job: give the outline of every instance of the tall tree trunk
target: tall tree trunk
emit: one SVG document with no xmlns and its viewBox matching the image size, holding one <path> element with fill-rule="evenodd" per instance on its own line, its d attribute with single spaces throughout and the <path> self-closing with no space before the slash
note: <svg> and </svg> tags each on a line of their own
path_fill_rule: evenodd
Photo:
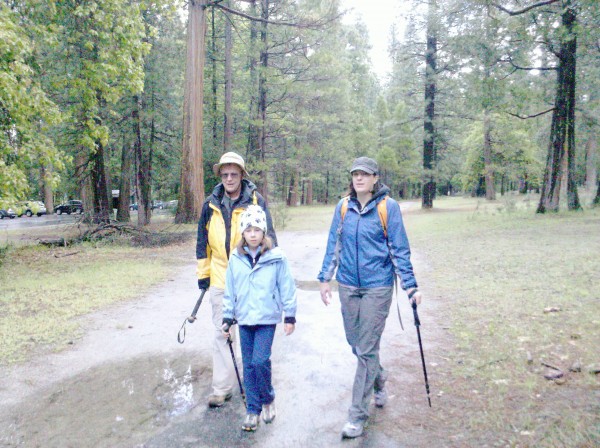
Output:
<svg viewBox="0 0 600 448">
<path fill-rule="evenodd" d="M 225 22 L 225 53 L 224 51 L 225 79 L 224 106 L 224 130 L 223 149 L 225 153 L 231 151 L 232 134 L 232 81 L 233 76 L 232 69 L 232 47 L 233 47 L 231 22 L 226 17 Z M 226 6 L 230 6 L 231 4 L 230 0 L 226 0 Z"/>
<path fill-rule="evenodd" d="M 587 142 L 586 147 L 586 178 L 585 183 L 588 194 L 592 194 L 594 192 L 598 179 L 596 163 L 597 153 L 597 144 L 595 132 L 591 131 L 590 136 Z"/>
<path fill-rule="evenodd" d="M 94 204 L 89 173 L 89 166 L 91 161 L 89 156 L 85 155 L 87 150 L 83 147 L 79 147 L 75 157 L 75 177 L 77 184 L 79 195 L 83 205 L 85 216 L 84 220 L 87 222 L 91 222 L 94 208 Z"/>
<path fill-rule="evenodd" d="M 137 171 L 136 175 L 139 195 L 138 204 L 138 227 L 149 225 L 151 218 L 151 155 L 149 147 L 145 151 L 141 138 L 140 107 L 140 100 L 138 96 L 134 96 L 133 100 L 134 104 L 134 108 L 132 114 L 132 120 L 134 128 L 134 150 L 137 163 Z"/>
<path fill-rule="evenodd" d="M 258 159 L 257 154 L 259 145 L 258 140 L 258 128 L 257 124 L 258 118 L 258 70 L 257 49 L 258 45 L 257 41 L 258 37 L 257 24 L 255 21 L 251 21 L 250 26 L 249 59 L 248 63 L 249 69 L 250 91 L 249 117 L 248 132 L 248 139 L 246 151 L 246 161 L 251 162 Z M 256 0 L 251 0 L 250 7 L 251 16 L 256 16 L 257 11 L 256 4 Z"/>
<path fill-rule="evenodd" d="M 306 196 L 305 205 L 312 205 L 313 201 L 313 184 L 312 179 L 307 179 L 306 184 Z"/>
<path fill-rule="evenodd" d="M 425 76 L 425 104 L 423 158 L 424 180 L 422 202 L 422 208 L 432 208 L 435 195 L 436 185 L 434 172 L 436 159 L 435 136 L 435 126 L 434 122 L 435 116 L 436 71 L 437 44 L 435 16 L 436 16 L 436 0 L 430 0 L 428 14 L 427 37 L 427 44 L 425 61 L 426 65 Z"/>
<path fill-rule="evenodd" d="M 217 53 L 216 40 L 215 17 L 215 13 L 214 8 L 211 8 L 211 77 L 211 98 L 210 102 L 211 106 L 212 138 L 212 143 L 213 149 L 216 153 L 220 153 L 220 148 L 218 132 L 218 119 L 217 115 L 218 105 L 217 95 L 218 91 L 217 68 Z"/>
<path fill-rule="evenodd" d="M 91 158 L 91 180 L 93 195 L 93 215 L 92 219 L 94 223 L 109 223 L 112 212 L 112 207 L 108 197 L 108 186 L 107 182 L 104 157 L 105 157 L 103 143 L 96 140 L 96 149 Z"/>
<path fill-rule="evenodd" d="M 561 185 L 564 177 L 567 183 L 567 209 L 572 210 L 581 209 L 577 192 L 575 180 L 575 99 L 576 77 L 576 60 L 577 40 L 575 32 L 577 20 L 575 7 L 570 0 L 565 0 L 562 18 L 562 25 L 565 31 L 560 43 L 560 49 L 558 55 L 558 61 L 555 107 L 553 111 L 549 146 L 540 200 L 536 213 L 542 213 L 559 210 Z M 566 165 L 567 173 L 563 172 L 563 165 Z"/>
<path fill-rule="evenodd" d="M 484 110 L 484 145 L 483 149 L 484 167 L 484 173 L 486 189 L 486 200 L 496 200 L 494 173 L 492 163 L 492 139 L 491 135 L 492 131 L 492 125 L 489 108 Z"/>
<path fill-rule="evenodd" d="M 265 20 L 261 25 L 260 40 L 261 40 L 260 63 L 259 78 L 258 82 L 259 100 L 258 107 L 260 124 L 258 130 L 258 139 L 260 159 L 260 163 L 259 178 L 257 183 L 258 190 L 267 201 L 268 199 L 268 170 L 266 166 L 266 146 L 267 102 L 267 76 L 266 72 L 268 67 L 268 32 L 267 22 L 269 19 L 269 0 L 261 0 L 261 18 Z"/>
<path fill-rule="evenodd" d="M 131 148 L 129 144 L 124 142 L 122 147 L 121 160 L 121 172 L 119 186 L 119 198 L 116 219 L 120 222 L 130 222 L 130 213 L 129 209 L 131 190 L 132 166 Z"/>
<path fill-rule="evenodd" d="M 40 178 L 42 195 L 46 209 L 48 214 L 53 214 L 54 210 L 53 191 L 51 181 L 50 183 L 52 168 L 51 170 L 51 166 L 46 166 L 43 162 L 40 166 Z"/>
<path fill-rule="evenodd" d="M 184 112 L 183 135 L 182 162 L 178 208 L 175 218 L 175 223 L 192 223 L 198 221 L 204 199 L 204 181 L 202 143 L 203 115 L 203 92 L 206 26 L 205 7 L 208 0 L 191 0 L 188 4 L 189 11 L 188 18 L 186 67 L 184 90 Z"/>
</svg>

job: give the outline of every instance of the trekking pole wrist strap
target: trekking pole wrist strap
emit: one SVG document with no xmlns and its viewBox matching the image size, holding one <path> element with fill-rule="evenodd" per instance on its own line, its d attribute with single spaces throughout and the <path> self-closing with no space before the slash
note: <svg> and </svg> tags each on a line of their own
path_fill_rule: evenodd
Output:
<svg viewBox="0 0 600 448">
<path fill-rule="evenodd" d="M 411 299 L 418 291 L 417 287 L 416 289 L 415 287 L 408 295 L 408 299 Z"/>
</svg>

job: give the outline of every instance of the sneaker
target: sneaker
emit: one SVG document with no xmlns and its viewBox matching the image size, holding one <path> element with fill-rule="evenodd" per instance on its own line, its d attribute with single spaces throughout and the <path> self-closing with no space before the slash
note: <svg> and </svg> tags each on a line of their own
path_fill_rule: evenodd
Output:
<svg viewBox="0 0 600 448">
<path fill-rule="evenodd" d="M 387 402 L 388 398 L 387 390 L 385 389 L 381 389 L 381 390 L 374 392 L 374 400 L 375 406 L 380 407 L 384 407 Z"/>
<path fill-rule="evenodd" d="M 255 414 L 247 414 L 245 419 L 242 425 L 242 430 L 252 432 L 256 430 L 259 422 L 259 415 Z"/>
<path fill-rule="evenodd" d="M 359 421 L 360 422 L 347 422 L 344 426 L 342 430 L 342 438 L 355 438 L 361 436 L 363 433 L 364 423 Z"/>
<path fill-rule="evenodd" d="M 216 408 L 220 407 L 224 405 L 226 401 L 230 400 L 232 398 L 232 394 L 231 392 L 224 395 L 219 395 L 213 394 L 209 396 L 208 401 L 208 406 L 212 408 Z"/>
<path fill-rule="evenodd" d="M 272 422 L 274 419 L 276 415 L 276 410 L 275 406 L 274 401 L 273 402 L 267 405 L 263 405 L 262 408 L 262 417 L 264 422 L 268 424 Z"/>
</svg>

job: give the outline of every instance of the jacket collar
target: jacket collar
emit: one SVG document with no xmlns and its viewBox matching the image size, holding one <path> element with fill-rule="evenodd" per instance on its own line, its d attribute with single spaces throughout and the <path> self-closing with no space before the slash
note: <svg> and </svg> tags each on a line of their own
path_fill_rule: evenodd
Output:
<svg viewBox="0 0 600 448">
<path fill-rule="evenodd" d="M 250 203 L 253 193 L 256 189 L 256 185 L 248 179 L 243 178 L 241 182 L 241 190 L 239 198 L 235 202 L 242 204 Z M 220 183 L 215 186 L 211 195 L 211 202 L 218 206 L 220 206 L 222 200 L 225 193 L 224 185 Z"/>
<path fill-rule="evenodd" d="M 360 210 L 360 207 L 355 195 L 352 195 L 350 203 L 357 212 L 364 213 L 372 208 L 376 207 L 376 205 L 379 201 L 383 199 L 383 197 L 389 194 L 390 190 L 385 184 L 381 184 L 380 188 L 374 193 L 372 197 L 362 210 Z"/>
</svg>

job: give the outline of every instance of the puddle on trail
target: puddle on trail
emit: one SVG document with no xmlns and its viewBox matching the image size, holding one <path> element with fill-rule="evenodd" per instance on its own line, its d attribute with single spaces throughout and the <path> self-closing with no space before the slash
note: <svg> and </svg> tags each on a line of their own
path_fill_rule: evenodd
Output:
<svg viewBox="0 0 600 448">
<path fill-rule="evenodd" d="M 163 428 L 174 418 L 190 412 L 206 395 L 211 379 L 211 371 L 205 367 L 210 363 L 199 355 L 168 359 L 164 356 L 147 357 L 130 359 L 122 363 L 111 363 L 92 368 L 53 386 L 9 409 L 0 416 L 0 446 L 55 447 L 80 446 L 83 440 L 86 446 L 102 447 L 133 446 L 144 442 L 150 434 Z"/>
</svg>

